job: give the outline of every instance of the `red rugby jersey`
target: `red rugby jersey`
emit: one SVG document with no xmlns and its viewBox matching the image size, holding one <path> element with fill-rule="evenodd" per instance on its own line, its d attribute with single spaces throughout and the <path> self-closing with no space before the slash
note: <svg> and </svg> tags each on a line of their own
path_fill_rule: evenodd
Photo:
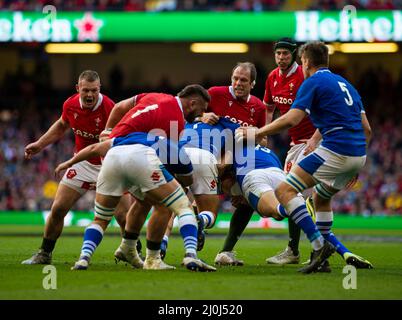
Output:
<svg viewBox="0 0 402 320">
<path fill-rule="evenodd" d="M 74 132 L 75 140 L 75 152 L 78 152 L 89 145 L 99 142 L 99 135 L 104 129 L 111 111 L 114 106 L 114 102 L 107 96 L 99 94 L 99 98 L 97 103 L 93 109 L 86 109 L 81 107 L 79 94 L 77 93 L 66 100 L 63 105 L 62 119 L 67 122 Z M 101 160 L 99 156 L 88 160 L 91 163 L 96 165 L 101 164 Z"/>
<path fill-rule="evenodd" d="M 253 95 L 249 95 L 247 101 L 244 101 L 237 99 L 231 86 L 221 86 L 217 87 L 211 87 L 208 91 L 211 97 L 211 100 L 208 106 L 208 112 L 214 112 L 216 115 L 225 117 L 229 119 L 233 122 L 237 123 L 243 126 L 255 126 L 260 128 L 266 124 L 266 113 L 265 106 L 261 100 Z"/>
<path fill-rule="evenodd" d="M 266 104 L 273 105 L 280 110 L 280 114 L 282 115 L 288 112 L 295 99 L 298 90 L 304 79 L 302 67 L 295 62 L 291 69 L 286 75 L 281 74 L 279 67 L 273 70 L 268 76 L 265 85 L 264 103 Z M 301 143 L 300 139 L 309 139 L 314 134 L 315 128 L 307 115 L 299 124 L 294 127 L 289 129 L 288 133 L 293 143 L 296 144 Z"/>
<path fill-rule="evenodd" d="M 151 132 L 157 135 L 162 135 L 177 141 L 180 133 L 184 128 L 184 118 L 180 99 L 171 95 L 160 93 L 147 93 L 135 96 L 135 107 L 129 110 L 114 128 L 111 133 L 110 137 L 124 136 L 133 132 Z"/>
</svg>

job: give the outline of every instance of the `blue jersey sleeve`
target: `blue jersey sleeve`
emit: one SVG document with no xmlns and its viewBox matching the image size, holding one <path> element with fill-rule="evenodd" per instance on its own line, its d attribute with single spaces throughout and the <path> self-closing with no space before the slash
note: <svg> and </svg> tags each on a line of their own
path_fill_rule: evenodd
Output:
<svg viewBox="0 0 402 320">
<path fill-rule="evenodd" d="M 296 108 L 306 112 L 306 113 L 310 114 L 310 112 L 314 102 L 315 92 L 316 85 L 314 80 L 309 78 L 310 79 L 305 80 L 300 87 L 297 93 L 296 98 L 291 107 L 292 108 Z"/>
</svg>

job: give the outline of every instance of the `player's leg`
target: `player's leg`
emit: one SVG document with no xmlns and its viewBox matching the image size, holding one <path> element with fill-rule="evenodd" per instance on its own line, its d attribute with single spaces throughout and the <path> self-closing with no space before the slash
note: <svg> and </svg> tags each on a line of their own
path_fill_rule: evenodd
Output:
<svg viewBox="0 0 402 320">
<path fill-rule="evenodd" d="M 116 207 L 114 215 L 116 220 L 120 227 L 121 231 L 122 235 L 125 229 L 126 217 L 126 216 L 129 209 L 134 201 L 133 197 L 128 193 L 125 193 L 121 198 L 117 206 Z"/>
<path fill-rule="evenodd" d="M 121 151 L 112 148 L 105 157 L 97 179 L 95 200 L 94 205 L 95 218 L 93 223 L 86 228 L 83 239 L 83 243 L 78 261 L 75 264 L 72 268 L 74 270 L 78 270 L 87 269 L 93 254 L 103 238 L 103 234 L 108 225 L 113 218 L 116 207 L 125 191 L 127 188 L 124 177 L 126 171 L 124 166 L 125 156 Z"/>
<path fill-rule="evenodd" d="M 82 195 L 84 191 L 79 192 L 78 190 L 64 184 L 60 183 L 57 190 L 54 201 L 51 208 L 51 211 L 46 221 L 42 244 L 39 251 L 29 259 L 23 261 L 22 264 L 50 264 L 52 259 L 52 254 L 57 240 L 62 232 L 64 224 L 64 219 L 68 212 Z"/>
<path fill-rule="evenodd" d="M 197 245 L 197 223 L 194 212 L 189 201 L 183 189 L 176 180 L 173 179 L 169 182 L 154 189 L 147 191 L 146 193 L 152 201 L 155 201 L 166 207 L 178 217 L 179 229 L 181 235 L 184 241 L 185 252 L 185 256 L 183 260 L 183 263 L 188 269 L 196 271 L 213 271 L 217 270 L 198 259 L 196 251 Z M 163 174 L 167 176 L 168 172 Z"/>
<path fill-rule="evenodd" d="M 162 261 L 165 257 L 167 252 L 169 237 L 172 231 L 174 224 L 175 215 L 173 214 L 172 213 L 170 218 L 166 229 L 161 243 L 160 252 L 160 254 Z"/>
<path fill-rule="evenodd" d="M 146 258 L 144 262 L 144 269 L 153 270 L 168 270 L 175 269 L 175 267 L 168 265 L 162 261 L 161 252 L 161 243 L 170 220 L 172 216 L 172 212 L 166 207 L 159 204 L 155 204 L 154 209 L 151 216 L 147 226 L 146 247 Z"/>
<path fill-rule="evenodd" d="M 119 261 L 124 261 L 129 263 L 135 268 L 143 268 L 143 262 L 139 254 L 137 243 L 138 245 L 140 231 L 144 224 L 147 216 L 152 206 L 152 205 L 143 200 L 137 199 L 130 207 L 127 213 L 126 219 L 125 230 L 124 230 L 121 243 L 117 249 L 114 254 L 116 260 L 116 264 Z"/>
<path fill-rule="evenodd" d="M 313 196 L 314 206 L 316 210 L 316 224 L 321 233 L 327 241 L 328 241 L 336 248 L 336 252 L 344 259 L 347 264 L 353 265 L 357 268 L 373 268 L 372 264 L 364 258 L 354 254 L 340 242 L 331 230 L 333 223 L 334 216 L 333 213 L 331 203 L 332 196 L 336 194 L 339 190 L 333 188 L 322 183 L 314 188 Z"/>
<path fill-rule="evenodd" d="M 201 251 L 205 242 L 205 236 L 204 229 L 212 228 L 215 222 L 218 212 L 220 204 L 220 200 L 218 194 L 218 173 L 216 157 L 210 152 L 202 149 L 194 148 L 185 148 L 186 152 L 191 160 L 193 167 L 193 184 L 189 187 L 194 198 L 197 208 L 198 233 L 197 242 L 198 242 L 197 251 Z"/>
<path fill-rule="evenodd" d="M 299 245 L 301 230 L 297 225 L 292 219 L 288 219 L 288 229 L 289 239 L 288 244 L 285 249 L 274 256 L 268 258 L 266 263 L 275 264 L 290 264 L 299 263 L 300 258 L 299 251 Z M 285 164 L 284 169 L 287 175 L 290 171 L 294 164 L 299 162 L 304 157 L 303 152 L 306 144 L 299 144 L 291 147 L 288 152 L 285 160 Z"/>
<path fill-rule="evenodd" d="M 275 191 L 276 196 L 279 201 L 285 208 L 290 218 L 304 231 L 312 246 L 313 250 L 310 259 L 310 264 L 300 269 L 299 271 L 305 273 L 309 273 L 317 270 L 320 265 L 334 252 L 334 247 L 327 242 L 325 240 L 317 228 L 307 210 L 303 197 L 299 196 L 304 190 L 313 186 L 316 184 L 316 180 L 298 165 L 295 166 L 291 173 L 288 174 L 286 181 L 281 183 Z"/>
<path fill-rule="evenodd" d="M 83 244 L 81 249 L 80 256 L 78 260 L 72 268 L 72 270 L 86 270 L 93 255 L 95 251 L 101 242 L 103 238 L 104 231 L 107 227 L 114 215 L 115 209 L 120 200 L 121 196 L 113 196 L 96 193 L 94 212 L 95 210 L 95 219 L 93 223 L 85 229 L 83 240 Z"/>
</svg>

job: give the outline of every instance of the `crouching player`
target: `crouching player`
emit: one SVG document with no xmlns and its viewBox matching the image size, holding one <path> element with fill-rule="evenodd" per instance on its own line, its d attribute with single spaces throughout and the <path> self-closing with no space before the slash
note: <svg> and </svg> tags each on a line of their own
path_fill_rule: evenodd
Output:
<svg viewBox="0 0 402 320">
<path fill-rule="evenodd" d="M 191 270 L 210 271 L 217 270 L 201 261 L 196 255 L 197 223 L 194 213 L 183 189 L 163 165 L 154 149 L 143 144 L 129 142 L 123 143 L 124 136 L 92 145 L 82 150 L 71 159 L 57 167 L 56 173 L 74 164 L 94 155 L 105 156 L 98 180 L 95 204 L 95 213 L 108 219 L 112 218 L 115 207 L 124 192 L 135 186 L 151 201 L 159 203 L 168 208 L 179 217 L 179 225 L 181 234 L 184 239 L 186 253 L 182 263 Z M 102 239 L 104 233 L 98 230 L 97 237 L 91 236 L 92 240 L 85 239 L 80 258 L 72 269 L 87 269 L 90 258 Z M 141 133 L 146 137 L 146 133 Z"/>
</svg>

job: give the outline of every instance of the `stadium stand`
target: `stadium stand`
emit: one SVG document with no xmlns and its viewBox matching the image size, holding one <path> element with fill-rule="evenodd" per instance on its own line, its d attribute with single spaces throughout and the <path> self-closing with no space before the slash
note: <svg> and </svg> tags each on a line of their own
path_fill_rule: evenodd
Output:
<svg viewBox="0 0 402 320">
<path fill-rule="evenodd" d="M 48 5 L 54 5 L 59 11 L 171 11 L 175 10 L 184 11 L 260 11 L 287 10 L 337 10 L 341 9 L 346 5 L 352 5 L 361 10 L 387 10 L 402 9 L 402 0 L 299 0 L 68 0 L 64 1 L 60 0 L 55 0 L 51 1 L 45 0 L 36 1 L 30 0 L 0 0 L 0 10 L 21 11 L 42 11 L 43 6 Z"/>
</svg>

